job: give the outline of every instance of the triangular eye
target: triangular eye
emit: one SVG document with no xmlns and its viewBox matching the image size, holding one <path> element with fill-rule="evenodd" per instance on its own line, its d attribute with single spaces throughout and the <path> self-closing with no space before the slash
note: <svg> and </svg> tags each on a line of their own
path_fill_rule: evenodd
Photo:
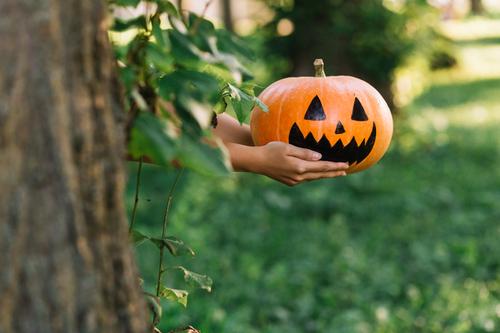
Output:
<svg viewBox="0 0 500 333">
<path fill-rule="evenodd" d="M 368 120 L 368 118 L 363 107 L 360 102 L 358 98 L 355 98 L 352 114 L 351 119 L 353 120 L 360 121 L 364 121 Z"/>
<path fill-rule="evenodd" d="M 315 96 L 311 102 L 305 114 L 304 119 L 309 120 L 325 120 L 326 116 L 324 112 L 323 107 L 320 100 L 318 96 Z"/>
</svg>

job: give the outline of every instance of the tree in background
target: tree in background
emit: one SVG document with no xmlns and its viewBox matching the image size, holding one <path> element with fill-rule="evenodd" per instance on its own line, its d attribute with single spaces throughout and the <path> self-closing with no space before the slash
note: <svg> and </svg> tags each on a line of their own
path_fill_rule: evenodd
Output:
<svg viewBox="0 0 500 333">
<path fill-rule="evenodd" d="M 221 0 L 223 19 L 225 28 L 229 31 L 233 31 L 232 9 L 232 7 L 231 0 Z"/>
<path fill-rule="evenodd" d="M 478 14 L 482 14 L 484 11 L 484 7 L 482 1 L 483 0 L 470 0 L 470 4 L 471 10 L 472 13 L 477 15 Z"/>
<path fill-rule="evenodd" d="M 102 0 L 48 0 L 22 1 L 9 0 L 0 2 L 0 102 L 0 186 L 2 192 L 0 204 L 0 333 L 63 332 L 147 332 L 147 315 L 129 242 L 124 206 L 123 189 L 125 181 L 122 97 L 116 88 L 114 63 L 106 32 L 106 7 Z"/>
<path fill-rule="evenodd" d="M 297 0 L 284 2 L 268 1 L 269 5 L 275 10 L 276 16 L 268 27 L 269 36 L 268 45 L 271 50 L 289 59 L 291 65 L 290 76 L 311 75 L 312 71 L 311 64 L 314 59 L 320 57 L 326 60 L 326 74 L 333 75 L 345 74 L 357 76 L 373 84 L 384 96 L 390 105 L 392 101 L 391 85 L 394 71 L 415 47 L 416 24 L 407 24 L 416 17 L 425 5 L 425 1 L 412 1 L 395 10 L 388 9 L 381 0 L 361 0 L 317 1 Z M 275 36 L 276 26 L 284 19 L 293 22 L 294 30 L 289 36 Z"/>
</svg>

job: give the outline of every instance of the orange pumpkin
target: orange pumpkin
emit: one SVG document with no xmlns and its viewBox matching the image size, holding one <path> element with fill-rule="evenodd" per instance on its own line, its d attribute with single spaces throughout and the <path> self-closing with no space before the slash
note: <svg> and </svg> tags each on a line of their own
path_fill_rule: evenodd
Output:
<svg viewBox="0 0 500 333">
<path fill-rule="evenodd" d="M 268 113 L 256 108 L 252 111 L 250 127 L 255 145 L 263 145 L 272 141 L 281 141 L 320 152 L 323 160 L 349 163 L 348 173 L 358 172 L 375 164 L 385 153 L 390 143 L 393 130 L 392 116 L 387 104 L 377 90 L 364 81 L 350 76 L 325 76 L 321 58 L 314 61 L 316 77 L 304 77 L 286 78 L 273 83 L 262 92 L 259 97 L 269 108 Z"/>
</svg>

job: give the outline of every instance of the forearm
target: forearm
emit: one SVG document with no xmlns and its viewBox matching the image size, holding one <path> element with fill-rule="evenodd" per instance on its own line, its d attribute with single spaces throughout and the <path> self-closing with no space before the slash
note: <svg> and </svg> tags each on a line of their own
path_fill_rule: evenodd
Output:
<svg viewBox="0 0 500 333">
<path fill-rule="evenodd" d="M 232 143 L 226 142 L 224 144 L 229 152 L 231 165 L 235 171 L 250 172 L 256 173 L 260 173 L 261 168 L 259 167 L 261 163 L 261 159 L 262 155 L 260 151 L 261 147 L 249 146 L 236 143 Z"/>
<path fill-rule="evenodd" d="M 237 120 L 226 114 L 222 114 L 218 116 L 218 124 L 213 131 L 214 134 L 220 138 L 226 143 L 236 143 L 241 145 L 252 146 L 254 145 L 251 135 L 250 128 L 247 124 L 240 125 Z"/>
</svg>

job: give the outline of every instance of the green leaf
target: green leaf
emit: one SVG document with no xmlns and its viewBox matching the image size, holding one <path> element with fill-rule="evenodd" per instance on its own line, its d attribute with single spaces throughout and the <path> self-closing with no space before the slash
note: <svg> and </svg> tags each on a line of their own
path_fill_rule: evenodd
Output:
<svg viewBox="0 0 500 333">
<path fill-rule="evenodd" d="M 146 29 L 147 23 L 146 25 L 146 20 L 144 16 L 137 16 L 139 17 L 129 20 L 124 20 L 116 18 L 115 17 L 113 28 L 112 26 L 111 30 L 119 32 L 125 31 L 132 28 L 141 29 Z"/>
<path fill-rule="evenodd" d="M 189 70 L 179 70 L 164 78 L 167 80 L 175 80 L 183 85 L 179 84 L 177 92 L 182 89 L 189 89 L 190 86 L 197 89 L 208 95 L 218 93 L 219 89 L 219 84 L 217 80 L 212 76 L 208 74 L 202 72 Z"/>
<path fill-rule="evenodd" d="M 174 67 L 174 60 L 166 50 L 160 46 L 156 44 L 149 42 L 146 48 L 146 55 L 148 62 L 154 66 L 157 69 L 164 73 L 167 73 L 172 71 Z"/>
<path fill-rule="evenodd" d="M 251 74 L 241 63 L 234 55 L 224 52 L 219 51 L 217 44 L 217 39 L 215 35 L 211 34 L 201 35 L 202 37 L 198 34 L 197 36 L 197 40 L 201 40 L 204 46 L 207 50 L 211 52 L 213 58 L 212 63 L 222 67 L 229 71 L 231 75 L 231 80 L 237 83 L 237 84 L 241 84 L 244 78 L 250 78 L 253 76 Z"/>
<path fill-rule="evenodd" d="M 152 32 L 156 42 L 161 49 L 166 53 L 170 52 L 171 48 L 169 37 L 167 32 L 161 28 L 161 24 L 160 19 L 158 15 L 154 15 L 151 20 L 152 28 Z"/>
<path fill-rule="evenodd" d="M 227 105 L 223 99 L 220 99 L 215 105 L 213 109 L 213 113 L 214 111 L 217 115 L 222 113 L 226 111 Z"/>
<path fill-rule="evenodd" d="M 149 236 L 145 235 L 140 232 L 136 230 L 133 230 L 132 233 L 132 239 L 136 246 L 140 245 L 141 244 L 146 240 L 149 240 L 150 238 Z"/>
<path fill-rule="evenodd" d="M 269 112 L 269 109 L 267 105 L 262 102 L 259 98 L 255 97 L 254 96 L 254 100 L 258 107 L 264 112 Z"/>
<path fill-rule="evenodd" d="M 131 91 L 133 87 L 137 82 L 137 76 L 135 70 L 129 67 L 121 67 L 120 69 L 119 67 L 119 72 L 121 81 L 125 87 L 127 91 Z"/>
<path fill-rule="evenodd" d="M 254 60 L 255 56 L 254 52 L 249 48 L 245 42 L 232 33 L 224 29 L 220 29 L 216 31 L 217 39 L 217 43 L 218 47 L 221 51 L 229 53 L 237 56 L 241 56 L 250 60 Z"/>
<path fill-rule="evenodd" d="M 200 35 L 200 34 L 205 35 L 215 35 L 215 29 L 214 24 L 210 21 L 201 16 L 199 16 L 192 12 L 189 12 L 188 22 L 190 29 L 198 29 L 195 31 L 190 31 L 193 33 Z"/>
<path fill-rule="evenodd" d="M 223 66 L 231 73 L 231 77 L 233 81 L 237 84 L 241 84 L 245 77 L 251 77 L 251 75 L 245 67 L 241 64 L 237 58 L 232 55 L 225 53 L 217 53 L 215 56 L 217 63 Z"/>
<path fill-rule="evenodd" d="M 218 80 L 220 82 L 236 82 L 234 74 L 223 64 L 219 63 L 210 64 L 208 63 L 203 63 L 202 65 L 197 68 L 194 69 L 196 69 L 212 76 Z"/>
<path fill-rule="evenodd" d="M 231 84 L 227 84 L 226 89 L 228 90 L 224 95 L 224 99 L 227 105 L 230 105 L 236 116 L 238 120 L 241 124 L 247 120 L 248 116 L 255 105 L 255 101 L 254 96 L 250 96 Z"/>
<path fill-rule="evenodd" d="M 187 283 L 208 291 L 209 292 L 211 292 L 213 283 L 213 281 L 209 276 L 200 274 L 190 271 L 185 268 L 181 266 L 177 266 L 173 268 L 183 271 L 184 278 Z"/>
<path fill-rule="evenodd" d="M 196 139 L 185 136 L 180 137 L 180 150 L 178 153 L 178 157 L 181 164 L 182 165 L 200 174 L 208 176 L 224 176 L 229 174 L 230 167 L 227 156 L 221 148 L 217 147 L 213 147 Z"/>
<path fill-rule="evenodd" d="M 269 111 L 266 105 L 256 97 L 247 93 L 236 87 L 228 83 L 222 93 L 223 99 L 228 107 L 229 111 L 233 111 L 240 123 L 244 123 L 247 119 L 249 115 L 252 110 L 256 105 L 261 108 L 265 112 Z"/>
<path fill-rule="evenodd" d="M 169 36 L 171 41 L 172 47 L 172 54 L 176 60 L 179 63 L 189 67 L 198 67 L 202 66 L 206 62 L 210 63 L 214 61 L 213 60 L 212 56 L 207 52 L 201 50 L 185 35 L 175 30 L 169 30 Z"/>
<path fill-rule="evenodd" d="M 135 158 L 139 158 L 142 156 L 147 156 L 153 160 L 156 163 L 163 166 L 171 166 L 171 162 L 174 158 L 176 149 L 176 143 L 167 133 L 165 122 L 157 117 L 149 113 L 141 112 L 135 120 L 131 133 L 131 139 L 128 148 L 130 154 Z"/>
<path fill-rule="evenodd" d="M 188 296 L 189 293 L 185 290 L 181 290 L 177 289 L 163 287 L 160 292 L 160 297 L 179 303 L 185 307 L 187 306 Z"/>
<path fill-rule="evenodd" d="M 162 98 L 166 100 L 171 100 L 174 95 L 177 95 L 178 101 L 186 110 L 191 111 L 192 106 L 191 104 L 193 99 L 202 103 L 215 103 L 218 97 L 220 88 L 217 80 L 211 75 L 201 72 L 189 70 L 178 70 L 162 77 L 158 81 L 159 93 Z"/>
<path fill-rule="evenodd" d="M 179 16 L 178 12 L 174 4 L 167 0 L 154 0 L 155 4 L 156 2 L 158 6 L 157 11 L 157 13 L 167 13 L 167 15 L 177 17 Z"/>
<path fill-rule="evenodd" d="M 208 20 L 193 13 L 190 13 L 188 20 L 189 30 L 189 36 L 193 43 L 201 49 L 205 51 L 212 51 L 211 43 L 210 40 L 216 41 L 215 27 L 214 27 L 213 23 Z"/>
<path fill-rule="evenodd" d="M 115 42 L 113 42 L 112 45 L 114 54 L 116 59 L 120 60 L 123 62 L 127 62 L 126 57 L 129 50 L 129 44 L 121 45 Z"/>
<path fill-rule="evenodd" d="M 112 2 L 117 5 L 126 7 L 127 6 L 131 6 L 136 7 L 139 3 L 142 0 L 113 0 Z"/>
<path fill-rule="evenodd" d="M 179 256 L 187 254 L 193 256 L 195 255 L 195 252 L 189 247 L 181 240 L 175 237 L 165 237 L 164 239 L 158 238 L 149 238 L 158 248 L 166 247 L 173 256 Z"/>
<path fill-rule="evenodd" d="M 162 309 L 159 298 L 155 295 L 145 292 L 144 292 L 148 306 L 153 313 L 154 314 L 155 322 L 153 322 L 153 326 L 156 326 L 159 322 L 161 318 L 162 314 Z"/>
</svg>

